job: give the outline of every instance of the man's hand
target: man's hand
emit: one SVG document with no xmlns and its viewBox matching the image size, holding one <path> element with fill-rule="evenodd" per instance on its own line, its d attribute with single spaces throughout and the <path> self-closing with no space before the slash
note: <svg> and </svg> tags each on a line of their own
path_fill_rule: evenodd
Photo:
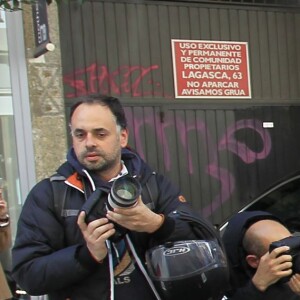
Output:
<svg viewBox="0 0 300 300">
<path fill-rule="evenodd" d="M 2 194 L 2 190 L 0 187 L 0 218 L 5 218 L 8 212 L 7 202 L 3 199 Z"/>
<path fill-rule="evenodd" d="M 294 274 L 289 281 L 288 284 L 292 291 L 297 294 L 300 295 L 300 274 Z"/>
<path fill-rule="evenodd" d="M 252 279 L 253 284 L 261 291 L 265 291 L 268 287 L 276 282 L 281 278 L 292 274 L 292 259 L 291 255 L 285 255 L 287 254 L 279 255 L 289 250 L 289 246 L 283 246 L 275 249 L 270 253 L 268 252 L 260 258 L 259 264 L 255 274 Z"/>
<path fill-rule="evenodd" d="M 86 242 L 88 248 L 92 256 L 99 262 L 105 258 L 107 254 L 107 250 L 105 241 L 115 233 L 114 225 L 106 218 L 96 219 L 98 220 L 93 221 L 86 225 L 85 218 L 85 212 L 81 212 L 78 218 L 77 223 L 81 231 Z"/>
<path fill-rule="evenodd" d="M 130 230 L 139 232 L 143 232 L 152 233 L 159 229 L 163 222 L 164 217 L 151 211 L 142 201 L 140 196 L 136 205 L 132 207 L 128 208 L 116 208 L 112 211 L 108 211 L 106 216 L 110 220 Z"/>
</svg>

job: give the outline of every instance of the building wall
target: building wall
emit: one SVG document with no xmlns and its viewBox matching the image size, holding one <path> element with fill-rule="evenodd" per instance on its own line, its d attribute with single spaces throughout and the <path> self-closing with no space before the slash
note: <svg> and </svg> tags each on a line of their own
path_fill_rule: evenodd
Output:
<svg viewBox="0 0 300 300">
<path fill-rule="evenodd" d="M 60 46 L 57 6 L 55 2 L 48 6 L 48 12 L 50 36 L 52 42 L 56 47 L 53 52 L 49 52 L 37 58 L 33 58 L 33 54 L 35 49 L 35 44 L 32 20 L 32 11 L 30 5 L 24 5 L 24 10 L 23 14 L 24 20 L 24 29 L 25 41 L 27 53 L 26 52 L 29 83 L 29 88 L 34 146 L 36 175 L 38 181 L 46 176 L 53 174 L 60 163 L 65 160 L 67 143 L 66 134 L 64 100 L 62 82 L 62 76 Z"/>
<path fill-rule="evenodd" d="M 168 1 L 95 1 L 85 1 L 81 7 L 75 2 L 63 3 L 59 10 L 59 19 L 61 24 L 62 58 L 65 94 L 66 98 L 72 98 L 80 95 L 97 91 L 118 95 L 127 100 L 138 99 L 156 99 L 165 103 L 174 99 L 174 90 L 171 45 L 171 39 L 177 39 L 248 42 L 252 93 L 252 101 L 279 103 L 300 99 L 300 93 L 300 38 L 300 8 L 275 7 L 265 7 L 211 4 L 207 3 Z"/>
<path fill-rule="evenodd" d="M 267 187 L 280 178 L 299 169 L 300 163 L 298 156 L 300 145 L 294 138 L 300 133 L 297 118 L 300 96 L 300 12 L 299 8 L 234 5 L 230 4 L 168 1 L 85 1 L 82 6 L 72 2 L 63 3 L 59 8 L 63 79 L 67 111 L 75 97 L 96 92 L 107 93 L 120 97 L 126 109 L 130 132 L 130 144 L 157 170 L 165 174 L 181 187 L 187 198 L 197 210 L 217 224 L 248 203 Z M 248 42 L 252 99 L 176 99 L 174 91 L 171 44 L 171 39 L 179 39 Z M 274 128 L 264 128 L 263 122 L 273 122 Z"/>
<path fill-rule="evenodd" d="M 31 100 L 36 167 L 38 180 L 51 174 L 65 158 L 67 139 L 65 109 L 67 113 L 75 97 L 94 92 L 109 93 L 120 98 L 125 107 L 130 129 L 130 143 L 153 167 L 179 185 L 193 206 L 216 224 L 220 223 L 278 179 L 299 169 L 300 163 L 298 156 L 300 144 L 295 138 L 300 132 L 298 121 L 300 93 L 300 33 L 299 29 L 300 15 L 299 9 L 215 5 L 181 2 L 167 2 L 85 1 L 82 7 L 75 2 L 62 3 L 58 10 L 54 2 L 49 7 L 50 38 L 56 46 L 55 51 L 33 60 L 32 55 L 34 49 L 31 20 L 31 11 L 25 10 L 24 18 Z M 207 99 L 174 99 L 174 92 L 170 38 L 205 40 L 243 41 L 249 42 L 252 99 L 229 99 L 225 100 Z M 273 122 L 274 129 L 263 128 L 264 121 Z"/>
</svg>

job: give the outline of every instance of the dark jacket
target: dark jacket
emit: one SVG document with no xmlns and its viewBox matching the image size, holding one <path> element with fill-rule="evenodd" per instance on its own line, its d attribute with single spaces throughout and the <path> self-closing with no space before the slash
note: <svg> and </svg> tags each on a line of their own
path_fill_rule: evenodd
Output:
<svg viewBox="0 0 300 300">
<path fill-rule="evenodd" d="M 254 285 L 251 280 L 255 273 L 255 269 L 250 268 L 245 259 L 246 255 L 243 249 L 242 244 L 243 238 L 246 231 L 252 224 L 260 220 L 270 219 L 281 222 L 277 217 L 267 212 L 261 211 L 247 211 L 236 214 L 229 222 L 222 237 L 226 251 L 230 267 L 231 279 L 230 277 L 231 285 L 231 289 L 227 294 L 228 299 L 233 300 L 283 300 L 287 299 L 292 300 L 300 299 L 300 297 L 293 293 L 287 284 L 281 283 L 277 283 L 272 285 L 264 292 L 259 291 Z"/>
<path fill-rule="evenodd" d="M 25 202 L 19 219 L 16 240 L 12 251 L 13 261 L 13 276 L 19 285 L 31 295 L 49 294 L 50 299 L 64 299 L 68 298 L 81 300 L 108 299 L 110 294 L 110 282 L 107 257 L 100 265 L 91 256 L 76 222 L 78 213 L 92 190 L 90 181 L 83 168 L 78 162 L 72 149 L 68 152 L 67 161 L 56 172 L 67 178 L 66 183 L 70 186 L 68 190 L 64 218 L 59 217 L 54 209 L 53 192 L 49 179 L 45 179 L 38 183 L 30 192 Z M 164 214 L 165 220 L 160 229 L 152 234 L 133 232 L 128 233 L 139 256 L 144 262 L 145 252 L 149 247 L 171 240 L 195 239 L 187 223 L 177 218 L 172 218 L 172 212 L 182 206 L 189 206 L 181 195 L 179 189 L 173 186 L 163 175 L 154 174 L 157 178 L 158 192 L 158 198 L 153 209 L 157 213 Z M 153 172 L 147 164 L 134 152 L 124 149 L 122 153 L 122 158 L 130 174 L 138 177 L 144 190 L 147 181 Z M 95 185 L 103 191 L 106 199 L 112 183 L 103 182 L 90 173 Z"/>
</svg>

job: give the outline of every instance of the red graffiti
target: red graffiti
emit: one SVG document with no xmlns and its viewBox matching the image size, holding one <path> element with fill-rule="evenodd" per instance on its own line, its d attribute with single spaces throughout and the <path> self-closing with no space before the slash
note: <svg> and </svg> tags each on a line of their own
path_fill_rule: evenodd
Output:
<svg viewBox="0 0 300 300">
<path fill-rule="evenodd" d="M 75 90 L 72 92 L 67 92 L 66 98 L 72 98 L 98 92 L 104 94 L 110 94 L 112 93 L 118 95 L 125 94 L 129 94 L 134 97 L 154 95 L 161 95 L 161 84 L 152 80 L 152 71 L 159 69 L 159 65 L 153 65 L 148 67 L 138 66 L 127 66 L 125 65 L 120 67 L 114 71 L 110 72 L 107 66 L 103 65 L 97 65 L 95 63 L 84 69 L 75 71 L 63 77 L 64 83 L 67 88 L 70 87 Z"/>
</svg>

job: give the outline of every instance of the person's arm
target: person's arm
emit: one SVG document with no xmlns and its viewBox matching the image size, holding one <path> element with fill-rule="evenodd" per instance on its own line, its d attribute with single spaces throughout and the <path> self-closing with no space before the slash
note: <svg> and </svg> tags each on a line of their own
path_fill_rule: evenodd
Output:
<svg viewBox="0 0 300 300">
<path fill-rule="evenodd" d="M 1 220 L 0 222 L 0 252 L 7 250 L 11 245 L 11 229 L 9 224 L 5 225 L 6 226 L 1 227 Z"/>
<path fill-rule="evenodd" d="M 254 275 L 252 279 L 253 284 L 255 285 L 257 289 L 263 292 L 270 286 L 277 282 L 281 278 L 288 276 L 292 274 L 292 259 L 291 255 L 283 254 L 290 249 L 286 246 L 282 246 L 275 249 L 270 253 L 268 252 L 263 255 L 260 259 L 259 264 Z"/>
<path fill-rule="evenodd" d="M 155 213 L 163 216 L 160 225 L 156 231 L 152 232 L 151 238 L 155 244 L 161 243 L 167 241 L 186 240 L 199 238 L 194 233 L 191 229 L 189 223 L 177 217 L 176 212 L 182 208 L 187 212 L 195 213 L 194 212 L 191 206 L 186 200 L 182 194 L 180 188 L 172 184 L 170 180 L 164 176 L 158 173 L 157 180 L 159 193 L 157 203 L 155 209 Z"/>
<path fill-rule="evenodd" d="M 159 193 L 158 198 L 155 202 L 155 207 L 154 211 L 151 210 L 143 203 L 141 197 L 135 206 L 130 208 L 116 208 L 112 211 L 107 211 L 107 218 L 130 230 L 140 232 L 145 232 L 150 234 L 152 242 L 157 244 L 165 241 L 174 240 L 193 239 L 197 238 L 193 233 L 188 223 L 176 217 L 173 213 L 181 207 L 185 207 L 185 210 L 191 210 L 190 206 L 180 194 L 180 190 L 176 187 L 165 177 L 161 175 L 156 175 Z"/>
<path fill-rule="evenodd" d="M 2 193 L 2 189 L 0 189 L 0 252 L 3 251 L 7 250 L 11 245 L 11 235 L 10 224 L 10 220 L 8 212 L 7 202 L 3 199 Z"/>
<path fill-rule="evenodd" d="M 271 253 L 268 252 L 260 258 L 258 266 L 252 278 L 248 282 L 245 286 L 237 288 L 234 291 L 227 299 L 233 300 L 237 300 L 241 299 L 246 300 L 254 299 L 258 300 L 263 299 L 290 299 L 293 294 L 287 286 L 283 284 L 276 284 L 277 281 L 282 278 L 291 274 L 292 270 L 291 269 L 292 264 L 290 255 L 283 255 L 289 248 L 285 246 L 274 249 Z"/>
<path fill-rule="evenodd" d="M 256 288 L 251 280 L 249 280 L 249 282 L 244 286 L 237 289 L 233 292 L 227 294 L 227 299 L 232 300 L 265 300 L 270 298 L 266 298 L 266 294 L 265 293 L 260 291 Z"/>
<path fill-rule="evenodd" d="M 49 180 L 44 180 L 35 186 L 29 194 L 24 205 L 19 219 L 16 240 L 12 252 L 13 271 L 12 271 L 13 277 L 19 285 L 31 295 L 38 295 L 47 294 L 53 291 L 66 288 L 82 280 L 93 271 L 93 265 L 82 265 L 77 258 L 78 252 L 82 245 L 65 246 L 63 226 L 56 217 L 53 205 L 53 196 L 51 186 Z M 74 235 L 77 228 L 76 219 L 74 221 Z"/>
<path fill-rule="evenodd" d="M 295 294 L 289 287 L 287 284 L 275 284 L 271 285 L 263 292 L 257 289 L 251 280 L 244 286 L 239 288 L 238 288 L 233 292 L 226 294 L 228 300 L 274 300 L 278 299 L 283 300 L 293 300 L 300 299 L 300 297 Z"/>
</svg>

